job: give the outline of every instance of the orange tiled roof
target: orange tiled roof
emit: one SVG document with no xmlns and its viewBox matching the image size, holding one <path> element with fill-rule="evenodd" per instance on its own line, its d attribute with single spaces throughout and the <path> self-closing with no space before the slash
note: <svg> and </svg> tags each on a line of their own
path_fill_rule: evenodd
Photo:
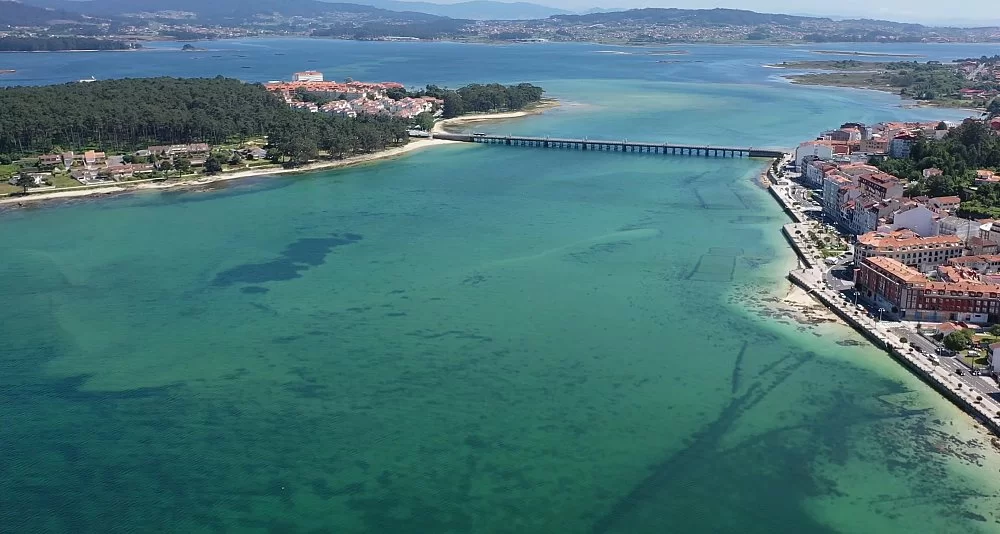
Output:
<svg viewBox="0 0 1000 534">
<path fill-rule="evenodd" d="M 875 266 L 906 282 L 915 283 L 924 283 L 928 281 L 927 278 L 916 270 L 896 260 L 886 257 L 877 256 L 865 258 L 864 262 Z"/>
<path fill-rule="evenodd" d="M 921 237 L 915 233 L 909 230 L 899 230 L 888 233 L 880 232 L 869 232 L 858 237 L 858 243 L 864 246 L 876 248 L 892 247 L 896 248 L 901 247 L 907 247 L 927 245 L 949 245 L 960 246 L 962 242 L 958 236 L 952 235 L 943 235 L 928 237 Z"/>
</svg>

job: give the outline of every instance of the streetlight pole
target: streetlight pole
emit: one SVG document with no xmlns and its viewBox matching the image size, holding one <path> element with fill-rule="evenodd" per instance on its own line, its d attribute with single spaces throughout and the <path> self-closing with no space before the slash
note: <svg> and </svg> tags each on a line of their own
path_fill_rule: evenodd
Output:
<svg viewBox="0 0 1000 534">
<path fill-rule="evenodd" d="M 856 307 L 858 300 L 858 299 L 860 292 L 858 291 L 854 291 L 854 303 Z"/>
<path fill-rule="evenodd" d="M 879 322 L 883 321 L 882 320 L 882 315 L 885 310 L 884 308 L 880 308 L 878 309 L 879 313 Z"/>
</svg>

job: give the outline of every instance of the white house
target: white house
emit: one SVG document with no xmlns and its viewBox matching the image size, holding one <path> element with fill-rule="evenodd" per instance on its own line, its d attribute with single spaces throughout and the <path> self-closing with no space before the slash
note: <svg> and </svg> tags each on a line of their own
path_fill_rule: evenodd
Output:
<svg viewBox="0 0 1000 534">
<path fill-rule="evenodd" d="M 303 72 L 298 72 L 293 74 L 293 80 L 297 82 L 323 82 L 324 78 L 323 73 L 318 71 L 305 71 Z"/>
<path fill-rule="evenodd" d="M 990 355 L 991 370 L 996 373 L 996 372 L 1000 372 L 1000 343 L 994 343 L 990 345 L 991 354 Z"/>
<path fill-rule="evenodd" d="M 937 214 L 923 205 L 915 203 L 909 203 L 894 214 L 893 223 L 892 227 L 896 230 L 903 229 L 908 229 L 923 237 L 928 237 L 938 235 L 939 229 L 938 218 Z"/>
<path fill-rule="evenodd" d="M 796 151 L 796 164 L 799 169 L 802 169 L 803 161 L 807 156 L 813 156 L 818 159 L 823 160 L 828 160 L 832 159 L 834 152 L 832 145 L 828 142 L 820 141 L 808 141 L 800 144 Z"/>
</svg>

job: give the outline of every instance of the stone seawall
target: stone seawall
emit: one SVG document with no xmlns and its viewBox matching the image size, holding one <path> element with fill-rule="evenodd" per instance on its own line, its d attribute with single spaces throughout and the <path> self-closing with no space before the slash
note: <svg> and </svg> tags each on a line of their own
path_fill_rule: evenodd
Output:
<svg viewBox="0 0 1000 534">
<path fill-rule="evenodd" d="M 897 361 L 901 363 L 925 382 L 972 416 L 995 434 L 1000 435 L 1000 423 L 997 419 L 997 412 L 993 411 L 982 402 L 976 402 L 971 392 L 956 389 L 955 384 L 949 383 L 944 375 L 934 371 L 937 367 L 920 354 L 909 350 L 903 350 L 905 346 L 894 342 L 860 322 L 857 317 L 844 308 L 848 304 L 839 302 L 825 292 L 813 287 L 813 283 L 800 271 L 791 271 L 788 278 L 815 297 L 847 323 L 858 331 L 876 346 L 886 351 Z"/>
</svg>

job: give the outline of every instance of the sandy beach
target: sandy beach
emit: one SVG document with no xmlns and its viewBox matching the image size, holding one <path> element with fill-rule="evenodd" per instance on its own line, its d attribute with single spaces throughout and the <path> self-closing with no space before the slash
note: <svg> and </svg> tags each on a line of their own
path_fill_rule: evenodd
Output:
<svg viewBox="0 0 1000 534">
<path fill-rule="evenodd" d="M 463 115 L 458 117 L 440 120 L 436 122 L 432 131 L 438 133 L 442 133 L 460 129 L 462 127 L 482 122 L 490 121 L 514 119 L 543 113 L 548 110 L 559 106 L 559 102 L 555 100 L 544 100 L 529 109 L 513 112 L 488 113 Z"/>
<path fill-rule="evenodd" d="M 212 176 L 200 176 L 175 181 L 132 183 L 125 182 L 111 185 L 86 189 L 77 189 L 12 197 L 0 198 L 0 205 L 20 205 L 42 201 L 121 193 L 133 191 L 165 189 L 203 186 L 208 184 L 252 177 L 299 173 L 353 166 L 399 156 L 422 149 L 456 143 L 455 141 L 432 139 L 417 139 L 399 147 L 395 147 L 376 153 L 353 156 L 342 160 L 317 162 L 291 169 L 270 167 L 231 172 Z"/>
</svg>

